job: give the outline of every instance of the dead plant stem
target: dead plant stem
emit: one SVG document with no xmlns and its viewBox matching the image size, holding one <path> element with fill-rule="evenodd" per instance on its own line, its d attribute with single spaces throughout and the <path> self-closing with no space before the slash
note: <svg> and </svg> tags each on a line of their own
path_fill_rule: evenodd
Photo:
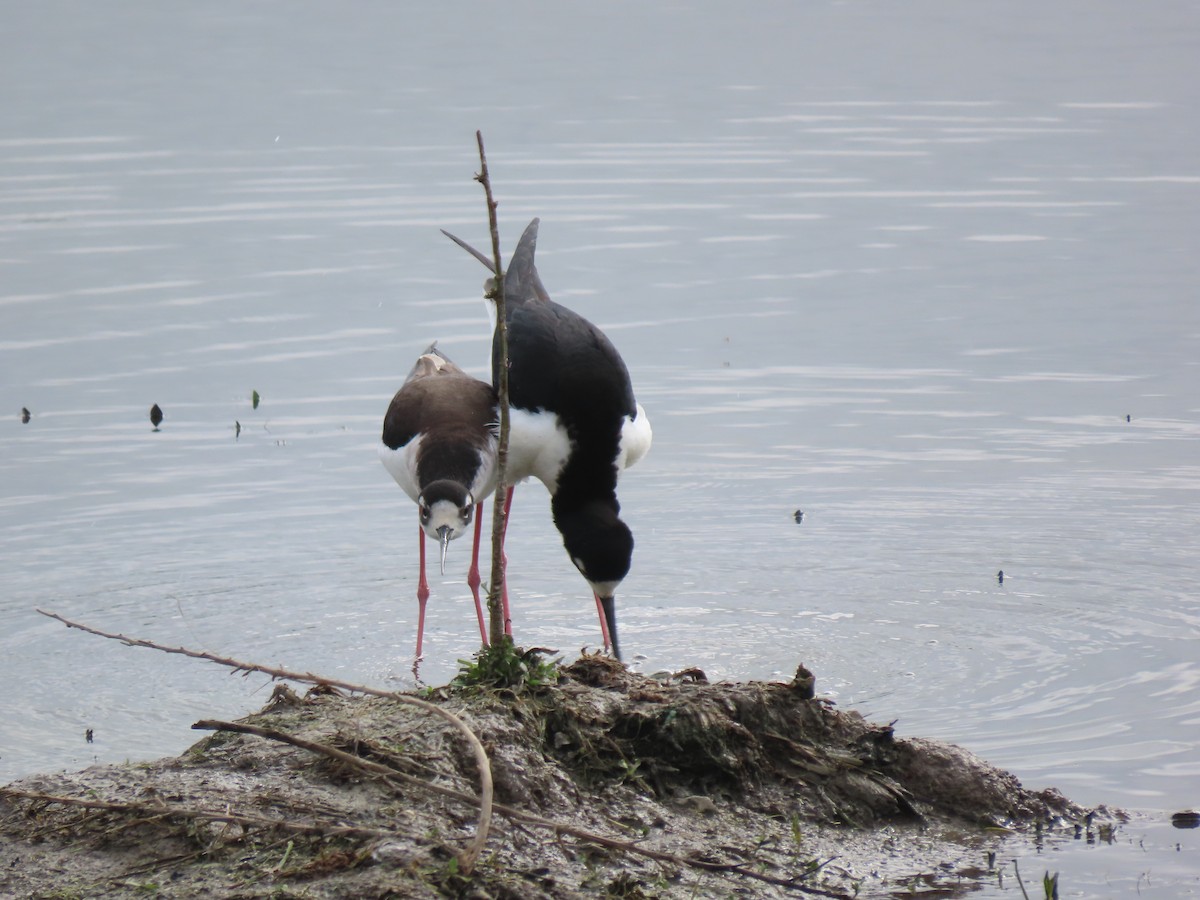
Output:
<svg viewBox="0 0 1200 900">
<path fill-rule="evenodd" d="M 307 673 L 297 673 L 285 669 L 244 662 L 182 647 L 170 647 L 146 640 L 108 632 L 70 620 L 54 612 L 38 609 L 39 613 L 61 622 L 65 625 L 97 636 L 119 641 L 129 646 L 146 648 L 212 662 L 246 674 L 257 672 L 278 679 L 336 687 L 356 693 L 393 699 L 401 703 L 417 707 L 450 723 L 461 733 L 471 747 L 480 776 L 480 788 L 478 802 L 480 812 L 474 841 L 459 860 L 464 872 L 469 874 L 481 853 L 489 832 L 492 814 L 494 789 L 489 757 L 478 737 L 462 719 L 448 710 L 406 694 L 386 691 Z"/>
<path fill-rule="evenodd" d="M 476 135 L 481 167 L 476 179 L 484 187 L 493 255 L 493 276 L 490 282 L 488 297 L 496 306 L 496 323 L 492 349 L 499 413 L 499 430 L 497 454 L 498 477 L 493 506 L 491 574 L 488 592 L 489 642 L 497 647 L 503 639 L 509 626 L 504 620 L 501 598 L 506 578 L 503 543 L 506 527 L 507 466 L 510 420 L 508 385 L 508 358 L 506 312 L 504 294 L 504 271 L 501 257 L 497 216 L 497 203 L 494 198 L 481 130 Z"/>
</svg>

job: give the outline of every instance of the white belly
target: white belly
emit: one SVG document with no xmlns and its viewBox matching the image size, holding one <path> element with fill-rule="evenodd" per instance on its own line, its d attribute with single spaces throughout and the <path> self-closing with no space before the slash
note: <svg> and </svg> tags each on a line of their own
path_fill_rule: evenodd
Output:
<svg viewBox="0 0 1200 900">
<path fill-rule="evenodd" d="M 506 477 L 510 484 L 523 480 L 531 476 L 537 477 L 551 493 L 555 492 L 559 474 L 570 453 L 571 443 L 566 431 L 558 422 L 556 415 L 546 412 L 533 413 L 518 409 L 510 409 L 510 423 L 509 444 Z"/>
<path fill-rule="evenodd" d="M 532 413 L 524 410 L 512 409 L 510 415 L 510 430 L 507 475 L 509 483 L 515 483 L 531 476 L 538 478 L 553 495 L 556 491 L 559 474 L 570 453 L 571 441 L 566 431 L 559 423 L 555 415 L 547 412 Z M 639 404 L 637 419 L 626 418 L 622 425 L 622 430 L 614 465 L 618 473 L 639 461 L 649 450 L 652 440 L 652 431 L 644 410 Z"/>
</svg>

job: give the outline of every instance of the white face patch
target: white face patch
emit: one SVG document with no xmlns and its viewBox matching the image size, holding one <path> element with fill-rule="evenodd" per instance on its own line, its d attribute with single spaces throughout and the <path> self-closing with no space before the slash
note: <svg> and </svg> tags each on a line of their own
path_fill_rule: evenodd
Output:
<svg viewBox="0 0 1200 900">
<path fill-rule="evenodd" d="M 584 577 L 597 595 L 602 598 L 610 598 L 614 596 L 616 590 L 620 584 L 620 580 L 612 581 L 594 581 L 587 578 L 582 559 L 573 556 L 572 562 Z"/>
<path fill-rule="evenodd" d="M 457 505 L 447 500 L 439 500 L 430 507 L 421 506 L 419 515 L 422 528 L 429 537 L 439 540 L 438 530 L 443 527 L 448 526 L 450 530 L 450 540 L 456 539 L 464 534 L 471 522 L 471 513 L 474 505 L 467 505 L 465 517 Z"/>
<path fill-rule="evenodd" d="M 620 581 L 611 581 L 601 582 L 589 580 L 589 584 L 597 595 L 602 598 L 612 598 L 620 584 Z"/>
</svg>

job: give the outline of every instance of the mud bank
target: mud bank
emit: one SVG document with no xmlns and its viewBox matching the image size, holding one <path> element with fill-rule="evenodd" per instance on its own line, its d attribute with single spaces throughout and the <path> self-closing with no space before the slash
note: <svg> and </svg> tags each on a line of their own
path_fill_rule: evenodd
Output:
<svg viewBox="0 0 1200 900">
<path fill-rule="evenodd" d="M 0 790 L 0 895 L 7 897 L 470 898 L 889 896 L 897 892 L 956 894 L 1002 878 L 1003 841 L 1093 826 L 1112 813 L 1083 810 L 1054 790 L 1032 791 L 958 746 L 905 738 L 814 696 L 812 676 L 802 666 L 792 683 L 709 684 L 697 669 L 662 678 L 642 677 L 601 656 L 584 656 L 541 686 L 499 690 L 476 686 L 429 690 L 419 695 L 464 721 L 487 749 L 494 786 L 494 818 L 477 860 L 468 851 L 480 828 L 479 766 L 460 730 L 428 712 L 387 698 L 351 696 L 319 686 L 302 697 L 281 685 L 268 708 L 235 724 L 248 734 L 205 723 L 213 732 L 178 758 L 28 778 Z"/>
</svg>

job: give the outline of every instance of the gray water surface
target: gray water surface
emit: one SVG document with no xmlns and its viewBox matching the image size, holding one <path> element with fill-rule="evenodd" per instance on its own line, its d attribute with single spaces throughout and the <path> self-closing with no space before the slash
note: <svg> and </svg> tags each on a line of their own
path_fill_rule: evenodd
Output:
<svg viewBox="0 0 1200 900">
<path fill-rule="evenodd" d="M 415 621 L 416 513 L 374 457 L 384 409 L 417 355 L 430 341 L 482 377 L 490 341 L 480 291 L 484 270 L 438 234 L 441 227 L 486 246 L 474 129 L 484 130 L 507 249 L 531 216 L 542 217 L 538 267 L 552 295 L 603 326 L 624 354 L 656 432 L 653 452 L 621 480 L 622 509 L 638 540 L 633 571 L 618 597 L 624 647 L 641 671 L 700 666 L 714 679 L 787 678 L 801 660 L 815 671 L 819 693 L 910 735 L 948 739 L 1080 802 L 1141 809 L 1148 818 L 1120 846 L 1029 852 L 1022 871 L 1058 868 L 1079 896 L 1189 897 L 1200 891 L 1196 836 L 1161 825 L 1172 811 L 1200 804 L 1200 605 L 1195 555 L 1200 547 L 1200 260 L 1199 19 L 1189 3 L 1015 3 L 1000 7 L 928 2 L 767 4 L 759 9 L 519 4 L 408 11 L 393 5 L 211 4 L 178 10 L 134 1 L 94 10 L 61 3 L 14 7 L 0 36 L 0 619 L 0 677 L 8 688 L 0 734 L 0 782 L 36 771 L 179 753 L 196 718 L 241 715 L 266 703 L 269 683 L 69 631 L 33 611 L 40 606 L 112 631 L 350 680 L 410 687 Z M 518 490 L 509 544 L 517 639 L 571 656 L 600 642 L 594 609 L 549 520 L 546 493 L 536 482 Z M 476 646 L 461 541 L 431 599 L 422 679 L 440 684 Z M 158 434 L 146 418 L 153 402 L 167 414 Z"/>
</svg>

